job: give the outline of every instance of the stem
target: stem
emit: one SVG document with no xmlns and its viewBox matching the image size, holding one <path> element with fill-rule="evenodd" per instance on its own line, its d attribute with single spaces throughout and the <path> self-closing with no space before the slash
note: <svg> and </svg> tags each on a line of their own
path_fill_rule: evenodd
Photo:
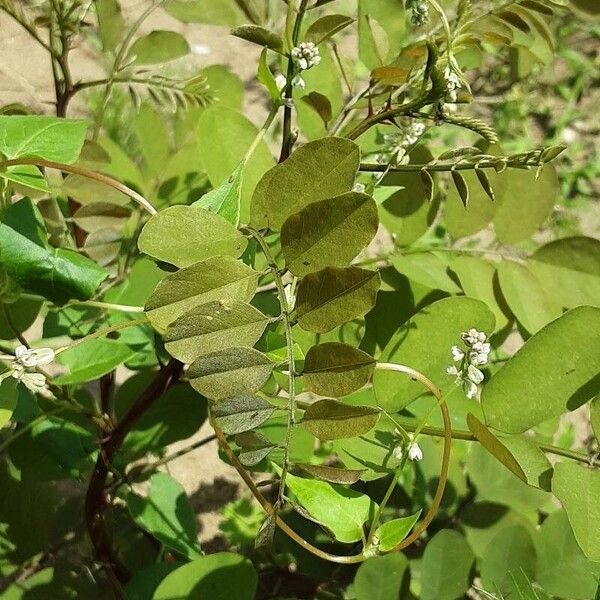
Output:
<svg viewBox="0 0 600 600">
<path fill-rule="evenodd" d="M 261 128 L 258 132 L 249 148 L 246 153 L 243 160 L 244 165 L 249 161 L 259 144 L 264 137 L 269 128 L 273 122 L 279 111 L 280 105 L 274 103 L 264 123 Z"/>
<path fill-rule="evenodd" d="M 267 261 L 276 285 L 278 294 L 285 331 L 287 351 L 288 381 L 288 402 L 287 411 L 288 417 L 284 453 L 284 457 L 276 507 L 281 506 L 284 502 L 285 481 L 289 466 L 289 449 L 291 441 L 291 434 L 294 423 L 295 403 L 295 375 L 294 352 L 294 345 L 292 329 L 293 325 L 290 318 L 290 308 L 286 297 L 284 285 L 277 265 L 268 245 L 262 236 L 257 231 L 249 229 L 250 232 L 257 241 Z"/>
<path fill-rule="evenodd" d="M 156 209 L 142 196 L 137 192 L 125 185 L 109 176 L 75 165 L 69 165 L 37 158 L 18 158 L 0 162 L 0 169 L 11 166 L 24 165 L 34 165 L 40 167 L 56 169 L 67 173 L 79 175 L 102 183 L 128 196 L 136 202 L 152 215 L 156 214 Z"/>
<path fill-rule="evenodd" d="M 116 304 L 90 300 L 71 300 L 64 305 L 65 306 L 55 307 L 62 309 L 69 306 L 85 306 L 108 310 L 113 310 L 126 313 L 143 313 L 145 309 L 143 306 L 135 306 Z M 19 297 L 26 299 L 44 301 L 46 298 L 34 294 L 22 293 Z M 56 306 L 51 304 L 51 307 Z"/>
<path fill-rule="evenodd" d="M 55 353 L 57 355 L 65 351 L 73 348 L 90 340 L 105 336 L 113 332 L 132 327 L 147 325 L 148 323 L 147 319 L 143 318 L 130 321 L 126 321 L 107 328 L 101 329 L 83 337 L 75 340 L 67 346 L 57 349 Z"/>
<path fill-rule="evenodd" d="M 279 161 L 280 163 L 285 161 L 291 153 L 294 141 L 291 129 L 292 127 L 292 107 L 286 104 L 284 108 L 283 134 L 282 145 Z M 308 2 L 308 0 L 300 0 L 300 3 L 294 24 L 292 35 L 292 48 L 297 46 L 299 39 L 302 23 Z M 286 86 L 284 94 L 284 98 L 289 101 L 293 99 L 293 87 L 292 83 L 295 72 L 295 65 L 290 55 L 289 57 L 286 78 Z"/>
<path fill-rule="evenodd" d="M 23 345 L 29 348 L 29 343 L 20 331 L 13 321 L 8 309 L 7 305 L 3 303 L 2 306 L 2 310 L 7 323 L 9 327 L 15 336 L 16 339 Z"/>
<path fill-rule="evenodd" d="M 48 52 L 51 56 L 55 56 L 55 52 L 48 43 L 43 40 L 37 32 L 34 25 L 27 22 L 27 21 L 20 19 L 18 13 L 11 10 L 10 5 L 0 4 L 0 10 L 4 11 L 7 14 L 13 19 L 24 29 L 29 33 L 32 38 Z"/>
<path fill-rule="evenodd" d="M 495 169 L 502 157 L 500 157 L 494 161 L 490 160 L 485 160 L 475 163 L 471 163 L 459 162 L 451 164 L 435 164 L 435 162 L 424 164 L 411 164 L 391 166 L 380 164 L 361 163 L 360 167 L 360 171 L 367 172 L 418 172 L 424 169 L 431 172 L 447 172 L 460 170 L 487 169 Z M 504 157 L 508 159 L 504 163 L 506 167 L 526 169 L 539 166 L 539 162 L 537 159 L 526 162 L 517 159 L 511 160 L 510 157 Z"/>
</svg>

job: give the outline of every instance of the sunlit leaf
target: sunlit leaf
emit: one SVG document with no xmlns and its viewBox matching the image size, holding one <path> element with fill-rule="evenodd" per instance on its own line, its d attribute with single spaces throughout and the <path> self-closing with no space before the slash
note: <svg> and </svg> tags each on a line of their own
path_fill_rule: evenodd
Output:
<svg viewBox="0 0 600 600">
<path fill-rule="evenodd" d="M 393 519 L 384 523 L 377 528 L 375 535 L 379 541 L 379 549 L 383 552 L 389 552 L 399 545 L 412 529 L 420 517 L 421 511 L 419 511 L 414 514 L 407 517 Z"/>
<path fill-rule="evenodd" d="M 189 44 L 183 35 L 174 31 L 155 30 L 135 40 L 129 50 L 127 60 L 139 65 L 161 64 L 181 57 L 187 55 L 190 50 Z"/>
</svg>

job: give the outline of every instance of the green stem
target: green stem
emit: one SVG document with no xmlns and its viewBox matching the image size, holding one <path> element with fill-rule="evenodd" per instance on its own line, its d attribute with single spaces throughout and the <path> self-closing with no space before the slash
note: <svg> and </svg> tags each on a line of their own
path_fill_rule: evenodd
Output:
<svg viewBox="0 0 600 600">
<path fill-rule="evenodd" d="M 435 162 L 424 164 L 411 164 L 390 166 L 386 165 L 365 163 L 361 163 L 360 167 L 360 171 L 367 172 L 418 172 L 425 170 L 432 172 L 447 172 L 461 170 L 488 169 L 495 169 L 503 157 L 497 159 L 493 160 L 483 160 L 477 163 L 459 162 L 450 164 L 446 163 L 435 164 Z M 505 166 L 513 168 L 528 169 L 539 166 L 538 159 L 525 162 L 517 159 L 511 160 L 509 156 L 504 158 L 508 160 L 503 161 Z"/>
<path fill-rule="evenodd" d="M 279 111 L 280 105 L 274 103 L 264 123 L 261 128 L 258 132 L 249 148 L 246 153 L 243 160 L 244 165 L 249 161 L 258 146 L 263 139 L 266 133 L 273 122 Z"/>
<path fill-rule="evenodd" d="M 288 417 L 284 453 L 284 457 L 276 507 L 280 507 L 284 500 L 285 482 L 289 466 L 289 450 L 296 406 L 295 401 L 295 380 L 294 345 L 292 329 L 292 322 L 290 318 L 290 308 L 286 297 L 284 285 L 277 265 L 269 247 L 264 238 L 258 231 L 248 228 L 248 230 L 257 241 L 267 261 L 276 285 L 281 309 L 281 315 L 285 330 L 287 353 L 288 379 L 288 402 L 287 411 Z"/>
<path fill-rule="evenodd" d="M 113 310 L 128 313 L 143 313 L 145 309 L 143 306 L 135 306 L 116 304 L 90 300 L 72 300 L 63 306 L 55 307 L 62 309 L 71 306 L 85 306 L 108 310 Z M 26 299 L 43 301 L 46 299 L 41 296 L 26 293 L 22 293 L 20 297 Z"/>
</svg>

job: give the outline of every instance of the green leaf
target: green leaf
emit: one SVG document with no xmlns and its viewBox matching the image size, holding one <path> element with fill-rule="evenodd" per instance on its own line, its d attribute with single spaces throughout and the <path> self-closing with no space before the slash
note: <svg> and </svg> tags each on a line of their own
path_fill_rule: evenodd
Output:
<svg viewBox="0 0 600 600">
<path fill-rule="evenodd" d="M 235 27 L 230 33 L 235 36 L 263 47 L 267 47 L 278 52 L 282 52 L 283 46 L 283 41 L 279 35 L 261 26 L 257 25 L 248 24 Z"/>
<path fill-rule="evenodd" d="M 279 101 L 281 94 L 274 76 L 270 69 L 267 61 L 268 49 L 265 47 L 261 53 L 259 63 L 257 74 L 258 79 L 265 87 L 269 93 L 271 100 L 275 102 Z"/>
<path fill-rule="evenodd" d="M 4 179 L 25 187 L 44 192 L 49 192 L 50 190 L 46 181 L 43 175 L 38 168 L 32 165 L 19 165 L 17 166 L 9 167 L 4 171 L 0 171 L 0 178 Z"/>
<path fill-rule="evenodd" d="M 61 191 L 74 199 L 79 203 L 85 205 L 95 203 L 100 197 L 102 202 L 120 206 L 128 204 L 129 198 L 124 194 L 104 184 L 80 175 L 72 175 L 67 176 L 64 180 L 61 187 Z"/>
<path fill-rule="evenodd" d="M 299 503 L 320 523 L 327 527 L 338 541 L 345 543 L 357 542 L 363 538 L 363 525 L 373 517 L 378 505 L 366 495 L 345 487 L 332 484 L 322 481 L 305 479 L 288 474 L 286 478 L 287 487 L 291 490 Z"/>
<path fill-rule="evenodd" d="M 543 521 L 536 534 L 535 541 L 538 560 L 536 579 L 548 593 L 558 597 L 571 598 L 575 600 L 587 600 L 594 597 L 598 586 L 598 577 L 600 577 L 600 563 L 593 563 L 587 559 L 577 544 L 564 509 L 551 514 Z"/>
<path fill-rule="evenodd" d="M 212 406 L 211 411 L 213 417 L 218 426 L 227 434 L 234 434 L 248 431 L 257 427 L 266 421 L 275 412 L 275 407 L 265 400 L 257 396 L 240 396 L 219 401 Z"/>
<path fill-rule="evenodd" d="M 46 249 L 31 241 L 19 232 L 0 222 L 0 264 L 13 279 L 25 290 L 42 296 L 53 302 L 61 304 L 70 299 L 88 300 L 94 293 L 100 284 L 108 275 L 106 271 L 87 258 L 71 250 L 59 248 Z"/>
<path fill-rule="evenodd" d="M 263 354 L 252 348 L 245 348 L 241 347 L 222 350 L 200 357 L 193 362 L 187 372 L 187 376 L 192 386 L 203 395 L 214 400 L 251 393 L 261 388 L 270 376 L 275 365 Z"/>
<path fill-rule="evenodd" d="M 360 161 L 360 154 L 358 146 L 349 140 L 331 137 L 309 142 L 294 152 L 285 162 L 274 167 L 265 174 L 256 187 L 251 203 L 251 222 L 254 227 L 261 228 L 267 226 L 274 230 L 279 230 L 288 217 L 311 203 L 341 195 L 352 189 Z"/>
<path fill-rule="evenodd" d="M 9 422 L 16 407 L 18 398 L 17 383 L 15 379 L 11 377 L 4 379 L 0 382 L 0 430 Z"/>
<path fill-rule="evenodd" d="M 528 341 L 508 362 L 504 364 L 484 388 L 481 400 L 487 426 L 509 433 L 520 433 L 544 421 L 579 407 L 600 392 L 597 366 L 600 362 L 600 309 L 589 307 L 580 307 L 571 310 L 545 327 Z"/>
<path fill-rule="evenodd" d="M 398 600 L 409 565 L 408 560 L 402 553 L 392 553 L 382 556 L 378 556 L 368 559 L 360 565 L 356 573 L 353 586 L 356 600 Z"/>
<path fill-rule="evenodd" d="M 336 342 L 329 342 L 311 347 L 306 356 L 304 365 L 303 376 L 306 388 L 321 396 L 341 397 L 351 393 L 363 387 L 369 380 L 374 370 L 375 360 L 368 354 L 349 345 Z"/>
<path fill-rule="evenodd" d="M 319 116 L 323 122 L 324 126 L 327 126 L 333 117 L 333 109 L 330 101 L 325 95 L 315 91 L 313 91 L 308 94 L 304 95 L 301 99 L 306 105 L 311 107 Z"/>
<path fill-rule="evenodd" d="M 190 51 L 190 47 L 184 36 L 174 31 L 156 30 L 137 39 L 130 47 L 126 60 L 134 64 L 140 65 L 161 64 L 181 57 L 187 55 Z"/>
<path fill-rule="evenodd" d="M 230 71 L 228 67 L 223 65 L 210 65 L 199 72 L 206 80 L 212 94 L 217 98 L 220 105 L 236 111 L 241 111 L 243 106 L 244 94 L 244 84 L 238 75 Z"/>
<path fill-rule="evenodd" d="M 446 529 L 437 533 L 426 546 L 421 565 L 421 572 L 427 574 L 422 580 L 421 600 L 454 600 L 464 595 L 471 585 L 471 570 L 474 560 L 473 553 L 465 539 L 458 532 Z"/>
<path fill-rule="evenodd" d="M 239 225 L 241 201 L 243 164 L 240 164 L 228 178 L 216 188 L 206 193 L 197 201 L 192 204 L 192 206 L 198 206 L 221 216 L 237 227 Z"/>
<path fill-rule="evenodd" d="M 266 316 L 249 304 L 234 300 L 225 300 L 221 301 L 212 301 L 195 308 L 176 320 L 169 328 L 164 338 L 167 351 L 176 358 L 188 364 L 200 356 L 228 348 L 243 346 L 253 346 L 261 336 L 269 320 Z"/>
<path fill-rule="evenodd" d="M 197 125 L 198 147 L 200 158 L 212 185 L 216 187 L 227 181 L 238 166 L 244 161 L 242 180 L 240 219 L 242 223 L 248 223 L 250 211 L 250 200 L 259 180 L 275 163 L 267 144 L 262 139 L 246 162 L 247 153 L 259 133 L 257 128 L 241 114 L 224 106 L 213 106 L 202 112 Z"/>
<path fill-rule="evenodd" d="M 145 224 L 138 241 L 139 250 L 161 261 L 170 263 L 180 267 L 185 267 L 202 260 L 216 256 L 223 255 L 238 257 L 243 253 L 247 245 L 247 239 L 222 217 L 200 207 L 182 206 L 172 206 L 156 214 Z"/>
<path fill-rule="evenodd" d="M 41 116 L 10 116 L 0 115 L 0 153 L 8 159 L 14 159 L 23 157 L 43 159 L 68 164 L 74 163 L 80 155 L 88 127 L 87 121 Z"/>
<path fill-rule="evenodd" d="M 481 576 L 483 584 L 487 589 L 497 590 L 501 593 L 507 593 L 512 589 L 514 576 L 522 573 L 529 577 L 534 577 L 536 565 L 536 555 L 533 540 L 529 531 L 525 527 L 518 525 L 505 528 L 497 533 L 488 545 L 484 553 L 481 565 Z"/>
<path fill-rule="evenodd" d="M 543 246 L 531 255 L 528 264 L 530 270 L 540 283 L 548 295 L 564 308 L 573 308 L 579 305 L 591 305 L 600 306 L 600 241 L 587 237 L 573 237 L 557 240 Z"/>
<path fill-rule="evenodd" d="M 410 279 L 427 287 L 433 289 L 439 289 L 452 294 L 460 293 L 460 288 L 448 274 L 448 268 L 445 262 L 435 254 L 430 252 L 420 252 L 418 253 L 396 255 L 391 257 L 390 262 L 397 271 Z"/>
<path fill-rule="evenodd" d="M 377 232 L 378 222 L 377 208 L 373 199 L 364 193 L 350 192 L 340 196 L 312 203 L 287 219 L 281 229 L 281 242 L 283 255 L 290 271 L 297 276 L 302 276 L 329 266 L 336 267 L 343 267 L 349 264 L 374 237 Z"/>
<path fill-rule="evenodd" d="M 168 180 L 165 168 L 171 157 L 170 134 L 162 112 L 148 101 L 141 105 L 133 121 L 133 128 L 138 141 L 143 159 L 143 165 L 147 173 L 152 174 L 160 173 L 164 181 Z"/>
<path fill-rule="evenodd" d="M 550 214 L 555 204 L 559 188 L 558 179 L 555 168 L 549 164 L 544 167 L 540 177 L 536 180 L 536 170 L 507 169 L 498 177 L 495 185 L 497 209 L 494 222 L 497 238 L 502 244 L 513 244 L 530 238 L 545 221 Z"/>
<path fill-rule="evenodd" d="M 95 4 L 97 14 L 100 37 L 104 51 L 107 52 L 115 50 L 125 33 L 125 23 L 118 0 L 96 0 Z"/>
<path fill-rule="evenodd" d="M 393 519 L 384 523 L 377 528 L 375 535 L 379 542 L 379 550 L 382 552 L 390 552 L 403 541 L 412 529 L 418 520 L 422 511 L 420 510 L 414 514 L 407 517 Z"/>
<path fill-rule="evenodd" d="M 127 505 L 130 513 L 136 524 L 156 538 L 167 547 L 183 555 L 192 560 L 200 556 L 201 552 L 197 539 L 196 516 L 183 488 L 176 480 L 164 473 L 155 473 L 150 479 L 147 497 L 141 497 L 131 491 L 127 496 Z"/>
<path fill-rule="evenodd" d="M 228 256 L 216 256 L 189 266 L 165 277 L 158 285 L 146 303 L 145 309 L 147 317 L 154 327 L 163 329 L 190 310 L 207 302 L 221 299 L 226 300 L 238 300 L 246 302 L 251 300 L 256 290 L 259 274 L 240 261 Z"/>
<path fill-rule="evenodd" d="M 379 418 L 380 412 L 377 408 L 369 406 L 349 405 L 330 399 L 323 399 L 312 403 L 305 411 L 302 423 L 314 436 L 321 440 L 332 440 L 359 436 L 368 432 L 375 427 Z"/>
<path fill-rule="evenodd" d="M 87 232 L 94 232 L 103 229 L 111 228 L 117 230 L 122 230 L 131 215 L 131 209 L 127 207 L 103 202 L 97 202 L 80 207 L 73 216 L 74 222 L 82 229 Z"/>
<path fill-rule="evenodd" d="M 443 389 L 454 386 L 453 380 L 446 372 L 446 367 L 452 362 L 451 347 L 459 343 L 461 333 L 472 328 L 491 334 L 494 330 L 494 317 L 485 304 L 474 299 L 463 297 L 444 298 L 427 306 L 405 323 L 390 340 L 382 352 L 380 361 L 406 364 L 426 375 L 435 385 Z M 378 405 L 389 411 L 395 412 L 405 407 L 425 391 L 423 385 L 397 373 L 377 369 L 373 379 Z"/>
<path fill-rule="evenodd" d="M 179 562 L 168 562 L 170 563 L 161 562 L 144 567 L 136 571 L 125 587 L 124 589 L 127 600 L 149 600 L 153 598 L 154 593 L 162 581 L 167 575 L 180 566 Z"/>
<path fill-rule="evenodd" d="M 196 600 L 234 600 L 253 600 L 257 589 L 258 577 L 251 562 L 239 554 L 227 553 L 217 553 L 200 558 L 173 571 L 161 582 L 154 594 L 153 600 L 173 600 L 177 599 Z"/>
<path fill-rule="evenodd" d="M 481 422 L 473 414 L 468 413 L 467 418 L 468 427 L 485 449 L 487 450 L 516 476 L 524 482 L 536 487 L 549 491 L 552 474 L 552 467 L 545 455 L 533 441 L 521 436 L 498 438 Z"/>
<path fill-rule="evenodd" d="M 430 202 L 430 193 L 421 177 L 420 173 L 409 173 L 395 172 L 387 174 L 383 179 L 381 186 L 377 187 L 375 192 L 379 207 L 379 212 L 382 225 L 394 236 L 396 244 L 400 246 L 409 246 L 425 234 L 434 221 L 439 208 L 439 194 L 434 194 L 434 198 Z M 411 164 L 419 164 L 428 163 L 434 157 L 426 146 L 419 145 L 411 151 L 409 156 Z"/>
<path fill-rule="evenodd" d="M 464 293 L 468 296 L 484 302 L 493 313 L 496 320 L 496 331 L 501 331 L 507 326 L 509 321 L 505 312 L 510 314 L 500 293 L 495 279 L 496 269 L 493 264 L 479 257 L 467 256 L 457 256 L 450 263 L 451 270 L 457 274 Z M 503 305 L 506 311 L 502 310 Z"/>
<path fill-rule="evenodd" d="M 321 17 L 311 24 L 306 33 L 305 36 L 306 41 L 310 41 L 318 45 L 319 44 L 328 39 L 352 24 L 356 20 L 343 15 L 335 14 Z"/>
<path fill-rule="evenodd" d="M 262 435 L 254 431 L 246 431 L 240 433 L 235 436 L 235 442 L 240 448 L 239 458 L 241 463 L 246 466 L 254 466 L 267 457 L 276 446 L 273 444 Z"/>
<path fill-rule="evenodd" d="M 552 490 L 563 506 L 567 515 L 577 542 L 586 557 L 594 561 L 600 561 L 600 504 L 597 500 L 600 496 L 600 471 L 572 462 L 557 463 L 552 483 Z"/>
<path fill-rule="evenodd" d="M 325 333 L 350 320 L 361 316 L 367 313 L 375 303 L 376 295 L 380 285 L 380 277 L 378 272 L 354 267 L 349 267 L 344 269 L 326 268 L 318 272 L 307 275 L 299 284 L 296 305 L 299 325 L 305 330 L 320 333 Z"/>
<path fill-rule="evenodd" d="M 317 479 L 323 480 L 332 483 L 350 485 L 359 481 L 361 476 L 367 471 L 363 469 L 359 470 L 353 470 L 321 465 L 316 465 L 299 463 L 295 467 Z"/>
<path fill-rule="evenodd" d="M 137 352 L 119 341 L 103 338 L 94 338 L 66 350 L 57 356 L 57 362 L 69 368 L 69 372 L 54 379 L 56 385 L 68 385 L 95 380 L 108 373 L 121 364 L 134 357 Z"/>
<path fill-rule="evenodd" d="M 509 307 L 525 330 L 531 334 L 535 333 L 548 323 L 561 315 L 562 310 L 555 297 L 548 293 L 547 289 L 526 266 L 510 261 L 502 261 L 497 266 L 497 271 L 502 293 Z"/>
</svg>

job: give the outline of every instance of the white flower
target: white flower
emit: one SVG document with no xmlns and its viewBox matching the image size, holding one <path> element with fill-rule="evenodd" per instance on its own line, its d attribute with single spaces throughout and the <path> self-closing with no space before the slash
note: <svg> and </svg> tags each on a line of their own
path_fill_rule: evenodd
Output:
<svg viewBox="0 0 600 600">
<path fill-rule="evenodd" d="M 395 446 L 392 452 L 393 457 L 399 461 L 402 460 L 403 455 L 404 455 L 403 449 L 401 445 L 397 445 L 399 446 Z"/>
<path fill-rule="evenodd" d="M 284 289 L 285 299 L 287 304 L 288 310 L 292 311 L 294 307 L 296 302 L 296 297 L 292 290 L 292 286 L 293 285 L 289 284 L 284 287 Z"/>
<path fill-rule="evenodd" d="M 356 183 L 355 183 L 353 187 L 353 191 L 358 193 L 362 193 L 365 191 L 366 187 L 364 184 L 358 182 Z"/>
<path fill-rule="evenodd" d="M 473 365 L 469 364 L 467 371 L 467 378 L 475 384 L 479 384 L 483 381 L 484 377 L 483 372 L 478 369 Z"/>
<path fill-rule="evenodd" d="M 16 362 L 27 368 L 33 368 L 49 364 L 55 360 L 55 352 L 51 348 L 29 349 L 26 346 L 22 345 L 16 348 L 15 351 Z"/>
<path fill-rule="evenodd" d="M 47 391 L 46 380 L 45 376 L 39 373 L 24 373 L 19 379 L 28 389 L 34 393 L 46 393 Z"/>
<path fill-rule="evenodd" d="M 463 382 L 463 389 L 465 394 L 468 399 L 472 399 L 476 396 L 478 389 L 477 385 L 471 381 L 466 378 Z"/>
<path fill-rule="evenodd" d="M 446 372 L 448 375 L 455 376 L 459 376 L 460 374 L 460 372 L 455 365 L 451 365 L 447 367 Z"/>
<path fill-rule="evenodd" d="M 321 58 L 318 47 L 312 42 L 304 42 L 292 49 L 291 54 L 292 59 L 300 71 L 307 70 L 317 65 L 321 62 Z"/>
<path fill-rule="evenodd" d="M 306 85 L 305 81 L 300 75 L 297 75 L 293 78 L 292 82 L 292 86 L 297 88 L 304 89 Z"/>
<path fill-rule="evenodd" d="M 420 461 L 423 457 L 423 453 L 420 447 L 414 440 L 414 436 L 411 434 L 409 434 L 410 442 L 408 448 L 408 456 L 410 460 L 415 461 Z"/>
<path fill-rule="evenodd" d="M 454 345 L 451 349 L 452 355 L 455 362 L 461 361 L 464 358 L 465 354 L 463 351 L 458 348 L 458 346 Z"/>
<path fill-rule="evenodd" d="M 448 91 L 447 96 L 449 102 L 457 102 L 457 90 L 463 87 L 462 85 L 462 81 L 458 74 L 452 69 L 448 66 L 444 71 L 444 75 L 446 80 L 447 90 Z"/>
<path fill-rule="evenodd" d="M 277 88 L 280 92 L 283 91 L 287 84 L 287 80 L 285 76 L 279 73 L 275 77 L 275 81 Z"/>
<path fill-rule="evenodd" d="M 469 355 L 469 360 L 471 364 L 477 366 L 481 366 L 487 364 L 488 360 L 488 353 L 470 352 Z"/>
</svg>

